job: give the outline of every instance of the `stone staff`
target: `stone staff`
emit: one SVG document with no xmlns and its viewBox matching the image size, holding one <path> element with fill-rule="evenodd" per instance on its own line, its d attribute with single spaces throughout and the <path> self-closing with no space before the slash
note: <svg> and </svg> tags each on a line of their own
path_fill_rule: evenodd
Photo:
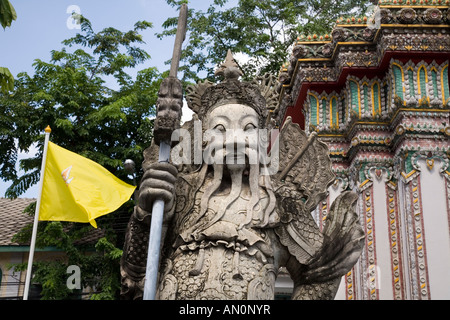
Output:
<svg viewBox="0 0 450 320">
<path fill-rule="evenodd" d="M 183 4 L 180 9 L 177 30 L 174 47 L 169 76 L 162 81 L 158 95 L 156 117 L 154 128 L 154 136 L 155 142 L 159 147 L 159 162 L 169 162 L 170 154 L 170 144 L 172 132 L 179 128 L 182 113 L 183 97 L 183 91 L 181 81 L 177 79 L 177 75 L 181 53 L 182 44 L 185 38 L 187 26 L 187 5 Z M 164 209 L 164 200 L 155 200 L 153 204 L 147 260 L 143 300 L 154 300 L 156 295 L 161 238 Z"/>
</svg>

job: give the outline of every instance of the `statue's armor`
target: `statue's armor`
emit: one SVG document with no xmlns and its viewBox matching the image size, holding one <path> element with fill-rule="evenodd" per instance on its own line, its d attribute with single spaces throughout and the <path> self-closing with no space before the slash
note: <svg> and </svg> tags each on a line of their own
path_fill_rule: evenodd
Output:
<svg viewBox="0 0 450 320">
<path fill-rule="evenodd" d="M 275 280 L 280 266 L 285 266 L 290 273 L 295 285 L 293 299 L 332 299 L 338 288 L 340 277 L 325 281 L 320 281 L 320 272 L 314 277 L 305 277 L 304 272 L 308 270 L 308 265 L 321 258 L 319 249 L 323 247 L 323 237 L 311 215 L 299 206 L 302 202 L 297 200 L 294 192 L 282 187 L 277 190 L 277 210 L 271 215 L 269 225 L 263 228 L 258 226 L 260 221 L 253 219 L 252 223 L 240 228 L 245 216 L 249 194 L 248 188 L 243 187 L 239 196 L 214 224 L 208 225 L 216 215 L 229 191 L 229 186 L 219 190 L 209 199 L 208 208 L 203 216 L 200 216 L 201 199 L 212 178 L 207 172 L 208 166 L 204 166 L 202 170 L 189 174 L 180 174 L 176 183 L 176 204 L 172 209 L 174 215 L 167 230 L 161 257 L 159 286 L 156 298 L 163 299 L 273 299 Z M 121 297 L 125 299 L 142 299 L 143 292 L 151 214 L 144 211 L 137 205 L 129 223 L 121 265 L 122 283 Z M 344 193 L 337 201 L 335 212 L 349 207 L 355 201 L 351 193 Z M 260 200 L 257 210 L 266 206 L 269 199 L 261 187 Z M 358 237 L 358 242 L 360 231 L 356 229 Z"/>
<path fill-rule="evenodd" d="M 159 295 L 159 299 L 274 299 L 274 285 L 279 263 L 274 256 L 275 251 L 280 257 L 280 245 L 272 228 L 257 228 L 259 221 L 255 221 L 250 225 L 239 228 L 246 218 L 246 209 L 250 196 L 250 191 L 243 185 L 240 196 L 230 206 L 219 220 L 210 226 L 207 224 L 212 220 L 223 205 L 223 200 L 229 192 L 229 187 L 218 192 L 210 198 L 205 216 L 199 217 L 201 198 L 211 179 L 211 175 L 205 177 L 207 165 L 202 171 L 179 177 L 176 184 L 176 202 L 175 213 L 166 237 L 166 245 L 163 249 Z M 133 280 L 126 286 L 135 298 L 140 298 L 145 270 L 148 235 L 150 216 L 137 209 L 129 223 L 122 267 L 123 276 L 126 272 Z M 256 205 L 256 210 L 264 208 L 269 198 L 260 189 L 260 204 Z M 275 225 L 276 218 L 271 217 L 271 225 Z M 135 282 L 139 288 L 132 288 Z"/>
<path fill-rule="evenodd" d="M 223 205 L 223 201 L 229 193 L 229 187 L 219 191 L 211 197 L 208 203 L 208 209 L 204 215 L 199 218 L 201 200 L 206 188 L 211 183 L 211 175 L 202 178 L 205 174 L 206 167 L 200 172 L 180 178 L 177 184 L 177 205 L 173 224 L 175 228 L 168 233 L 170 247 L 166 247 L 164 251 L 165 257 L 160 289 L 160 299 L 273 299 L 275 279 L 278 262 L 274 257 L 275 246 L 278 246 L 274 232 L 271 228 L 257 228 L 259 221 L 253 221 L 253 224 L 239 228 L 245 222 L 247 204 L 250 199 L 250 191 L 244 184 L 240 195 L 230 206 L 218 221 L 209 226 L 209 222 L 216 217 Z M 199 188 L 192 197 L 193 201 L 186 201 L 186 191 L 192 188 L 190 182 L 200 179 L 205 179 Z M 264 208 L 269 198 L 260 189 L 260 204 L 256 206 L 256 210 Z"/>
</svg>

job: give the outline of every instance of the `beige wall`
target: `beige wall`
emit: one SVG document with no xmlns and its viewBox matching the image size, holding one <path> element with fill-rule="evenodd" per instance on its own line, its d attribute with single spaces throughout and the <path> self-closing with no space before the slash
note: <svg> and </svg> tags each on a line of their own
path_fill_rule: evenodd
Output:
<svg viewBox="0 0 450 320">
<path fill-rule="evenodd" d="M 25 263 L 28 261 L 28 252 L 0 252 L 0 269 L 2 270 L 2 274 L 0 290 L 0 298 L 4 298 L 21 296 L 23 295 L 25 279 L 26 279 L 26 272 L 16 272 L 12 269 L 8 270 L 8 265 L 12 264 Z M 35 261 L 49 260 L 64 259 L 64 252 L 35 252 L 34 259 L 35 257 Z"/>
</svg>

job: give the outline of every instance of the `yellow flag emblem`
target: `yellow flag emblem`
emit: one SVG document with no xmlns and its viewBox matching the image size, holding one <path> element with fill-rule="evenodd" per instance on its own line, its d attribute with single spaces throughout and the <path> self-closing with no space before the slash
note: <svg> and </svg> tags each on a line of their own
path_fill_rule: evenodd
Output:
<svg viewBox="0 0 450 320">
<path fill-rule="evenodd" d="M 65 221 L 89 223 L 96 228 L 97 226 L 95 219 L 116 210 L 124 203 L 129 200 L 136 187 L 128 184 L 120 180 L 99 164 L 91 160 L 49 142 L 45 167 L 39 218 L 42 221 Z"/>
</svg>

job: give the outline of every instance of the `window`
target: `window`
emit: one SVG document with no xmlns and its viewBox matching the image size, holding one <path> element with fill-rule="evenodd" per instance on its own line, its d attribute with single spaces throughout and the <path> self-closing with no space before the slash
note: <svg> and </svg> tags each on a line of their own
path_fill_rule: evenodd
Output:
<svg viewBox="0 0 450 320">
<path fill-rule="evenodd" d="M 372 86 L 372 112 L 373 116 L 377 115 L 381 115 L 381 102 L 380 87 L 377 81 Z"/>
<path fill-rule="evenodd" d="M 318 100 L 316 96 L 312 94 L 308 94 L 310 95 L 310 124 L 313 125 L 317 125 L 318 123 Z"/>
<path fill-rule="evenodd" d="M 392 99 L 390 95 L 389 86 L 386 82 L 383 87 L 384 97 L 385 110 L 386 110 L 390 109 L 388 108 L 391 100 Z"/>
<path fill-rule="evenodd" d="M 437 70 L 433 67 L 431 70 L 431 77 L 433 89 L 433 98 L 438 98 L 438 92 L 437 75 Z"/>
<path fill-rule="evenodd" d="M 418 73 L 419 78 L 418 81 L 418 91 L 421 98 L 422 99 L 427 97 L 427 87 L 428 77 L 426 69 L 423 65 L 419 68 Z"/>
<path fill-rule="evenodd" d="M 353 80 L 350 80 L 349 84 L 350 88 L 351 98 L 351 108 L 352 112 L 357 114 L 359 118 L 361 115 L 360 95 L 359 86 L 357 82 Z"/>
<path fill-rule="evenodd" d="M 443 100 L 443 104 L 450 98 L 449 81 L 448 69 L 448 65 L 445 65 L 441 72 L 441 85 Z"/>
<path fill-rule="evenodd" d="M 409 88 L 410 92 L 409 93 L 411 98 L 414 97 L 415 97 L 415 91 L 414 76 L 414 72 L 412 68 L 410 68 L 412 67 L 408 68 L 408 76 Z"/>
<path fill-rule="evenodd" d="M 327 116 L 327 100 L 326 98 L 322 98 L 322 124 L 326 124 L 326 122 L 328 117 Z"/>
<path fill-rule="evenodd" d="M 332 97 L 330 101 L 330 119 L 330 124 L 331 128 L 338 128 L 339 119 L 338 114 L 338 106 L 337 99 L 336 97 Z"/>
<path fill-rule="evenodd" d="M 404 88 L 403 89 L 404 76 L 403 71 L 400 65 L 396 64 L 393 64 L 393 68 L 394 82 L 395 95 L 404 100 L 403 92 Z"/>
<path fill-rule="evenodd" d="M 363 93 L 364 109 L 364 113 L 365 115 L 369 115 L 369 88 L 367 83 L 364 83 L 363 86 Z"/>
</svg>

